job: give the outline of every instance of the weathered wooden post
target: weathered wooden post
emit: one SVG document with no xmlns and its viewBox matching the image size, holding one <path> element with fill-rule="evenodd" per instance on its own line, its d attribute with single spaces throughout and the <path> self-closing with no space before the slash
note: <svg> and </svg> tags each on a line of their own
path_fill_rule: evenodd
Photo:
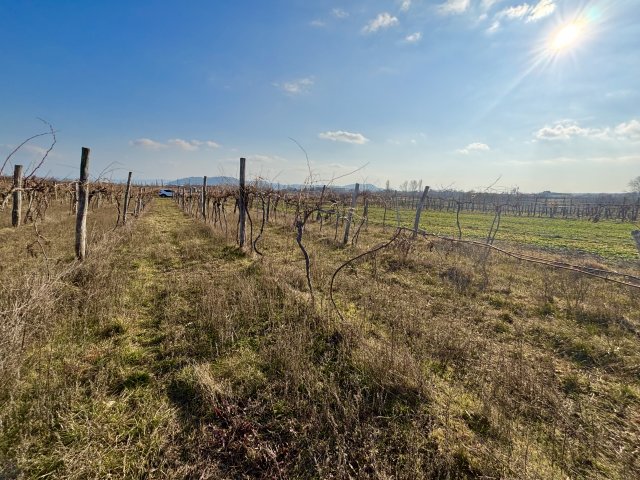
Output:
<svg viewBox="0 0 640 480">
<path fill-rule="evenodd" d="M 131 183 L 132 177 L 132 172 L 128 172 L 128 178 L 126 187 L 123 207 L 122 220 L 122 224 L 125 225 L 127 220 L 127 216 L 129 203 Z"/>
<path fill-rule="evenodd" d="M 21 222 L 22 198 L 23 178 L 23 165 L 14 165 L 13 187 L 12 202 L 13 202 L 12 209 L 12 227 L 18 227 Z"/>
<path fill-rule="evenodd" d="M 383 232 L 386 232 L 386 225 L 387 207 L 387 199 L 386 199 L 384 200 L 383 201 L 384 210 L 383 217 Z"/>
<path fill-rule="evenodd" d="M 368 231 L 368 216 L 369 202 L 368 198 L 365 198 L 364 204 L 363 215 L 363 220 L 365 228 L 365 231 Z"/>
<path fill-rule="evenodd" d="M 135 209 L 136 213 L 135 214 L 136 218 L 140 215 L 144 207 L 143 201 L 143 197 L 145 190 L 142 186 L 138 192 L 137 200 L 137 204 Z"/>
<path fill-rule="evenodd" d="M 636 246 L 640 254 L 640 230 L 634 230 L 636 231 L 632 231 L 631 234 L 634 239 L 636 243 Z"/>
<path fill-rule="evenodd" d="M 238 209 L 239 207 L 239 224 L 238 237 L 239 247 L 243 248 L 245 241 L 246 206 L 245 177 L 245 170 L 246 158 L 240 158 L 239 190 Z"/>
<path fill-rule="evenodd" d="M 86 256 L 86 237 L 87 239 L 86 223 L 89 197 L 88 192 L 89 164 L 89 160 L 90 148 L 82 147 L 80 171 L 80 178 L 78 184 L 78 198 L 77 207 L 76 230 L 75 253 L 78 260 L 83 261 Z"/>
<path fill-rule="evenodd" d="M 356 207 L 359 190 L 359 183 L 356 183 L 353 193 L 352 198 L 351 206 L 348 212 L 346 222 L 344 235 L 343 240 L 343 245 L 346 245 L 348 243 L 350 227 L 352 219 L 352 217 Z"/>
<path fill-rule="evenodd" d="M 79 182 L 74 182 L 74 187 L 73 208 L 73 214 L 76 215 L 77 213 L 78 206 L 79 188 Z"/>
<path fill-rule="evenodd" d="M 207 198 L 206 194 L 207 184 L 207 176 L 204 176 L 203 178 L 202 197 L 202 201 L 201 205 L 202 209 L 202 216 L 204 221 L 206 222 L 206 216 Z"/>
<path fill-rule="evenodd" d="M 416 237 L 418 232 L 421 213 L 425 201 L 429 190 L 429 186 L 426 186 L 423 192 L 419 202 L 416 209 L 416 214 L 414 222 L 413 237 L 414 238 Z"/>
</svg>

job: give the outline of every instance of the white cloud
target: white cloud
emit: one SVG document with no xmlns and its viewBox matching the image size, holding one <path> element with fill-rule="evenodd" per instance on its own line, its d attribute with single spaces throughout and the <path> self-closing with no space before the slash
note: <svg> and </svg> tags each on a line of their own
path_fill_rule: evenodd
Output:
<svg viewBox="0 0 640 480">
<path fill-rule="evenodd" d="M 486 31 L 489 33 L 493 33 L 499 29 L 501 20 L 508 20 L 512 21 L 519 20 L 523 20 L 527 23 L 531 22 L 535 22 L 552 14 L 556 10 L 556 5 L 553 0 L 540 0 L 535 6 L 525 3 L 508 7 L 501 10 L 495 14 L 493 25 Z"/>
<path fill-rule="evenodd" d="M 169 141 L 168 139 L 168 144 L 174 147 L 187 151 L 192 151 L 197 150 L 199 145 L 193 142 L 188 141 L 181 139 L 170 139 Z"/>
<path fill-rule="evenodd" d="M 592 128 L 581 127 L 577 122 L 569 120 L 565 120 L 557 122 L 551 126 L 545 126 L 534 133 L 535 140 L 550 141 L 555 141 L 568 140 L 579 137 L 583 138 L 605 140 L 611 140 L 613 139 L 631 141 L 640 141 L 640 121 L 637 119 L 631 119 L 630 121 L 621 123 L 614 127 Z"/>
<path fill-rule="evenodd" d="M 411 5 L 411 0 L 402 0 L 400 5 L 400 9 L 402 12 L 406 12 L 410 9 Z"/>
<path fill-rule="evenodd" d="M 618 136 L 634 141 L 640 140 L 640 122 L 636 119 L 632 119 L 630 122 L 622 123 L 615 127 L 615 132 Z"/>
<path fill-rule="evenodd" d="M 552 14 L 556 10 L 556 5 L 553 0 L 540 0 L 536 6 L 531 8 L 531 11 L 527 17 L 526 22 L 534 22 L 546 17 Z"/>
<path fill-rule="evenodd" d="M 148 138 L 139 138 L 128 142 L 133 146 L 140 147 L 146 149 L 153 150 L 157 150 L 166 148 L 166 145 Z"/>
<path fill-rule="evenodd" d="M 399 24 L 399 21 L 397 17 L 393 16 L 386 12 L 378 14 L 376 18 L 370 21 L 362 30 L 363 33 L 374 33 L 381 29 L 386 29 Z"/>
<path fill-rule="evenodd" d="M 526 16 L 532 9 L 530 5 L 526 3 L 516 6 L 509 7 L 502 10 L 496 14 L 496 18 L 506 18 L 511 20 L 516 19 L 520 19 Z"/>
<path fill-rule="evenodd" d="M 199 149 L 199 147 L 204 146 L 210 148 L 217 148 L 221 146 L 218 143 L 211 141 L 190 140 L 190 141 L 177 138 L 175 139 L 170 139 L 165 143 L 158 142 L 147 138 L 140 138 L 129 142 L 130 145 L 139 147 L 150 150 L 158 150 L 173 147 L 188 151 L 194 151 Z"/>
<path fill-rule="evenodd" d="M 595 135 L 601 135 L 603 131 L 596 129 L 589 129 L 581 127 L 574 121 L 564 120 L 555 123 L 553 126 L 545 126 L 538 130 L 534 135 L 535 139 L 540 140 L 548 140 L 552 141 L 557 140 L 567 140 L 574 137 L 587 137 Z"/>
<path fill-rule="evenodd" d="M 465 155 L 469 154 L 473 152 L 480 152 L 489 151 L 490 147 L 486 144 L 477 142 L 475 142 L 466 146 L 465 148 L 457 150 L 457 153 L 465 154 Z"/>
<path fill-rule="evenodd" d="M 334 8 L 331 13 L 332 13 L 333 16 L 339 19 L 344 19 L 348 17 L 349 15 L 349 13 L 342 9 L 338 8 Z"/>
<path fill-rule="evenodd" d="M 494 33 L 499 29 L 501 25 L 499 21 L 495 20 L 491 25 L 491 26 L 487 28 L 486 32 L 490 34 Z"/>
<path fill-rule="evenodd" d="M 280 88 L 287 93 L 292 95 L 296 95 L 308 92 L 313 85 L 314 81 L 313 77 L 306 77 L 281 84 L 275 83 L 274 85 Z"/>
<path fill-rule="evenodd" d="M 359 133 L 355 133 L 344 131 L 331 131 L 323 132 L 318 135 L 319 138 L 332 141 L 348 143 L 359 144 L 366 144 L 369 140 L 365 136 Z"/>
<path fill-rule="evenodd" d="M 409 43 L 415 43 L 421 40 L 422 36 L 422 33 L 420 32 L 416 32 L 414 33 L 409 35 L 405 37 L 405 41 Z"/>
<path fill-rule="evenodd" d="M 312 27 L 321 28 L 326 26 L 326 24 L 324 21 L 317 19 L 314 20 L 310 22 L 310 24 Z"/>
<path fill-rule="evenodd" d="M 270 164 L 285 164 L 289 161 L 279 156 L 259 154 L 253 154 L 246 157 L 248 161 L 255 163 Z"/>
<path fill-rule="evenodd" d="M 463 13 L 468 9 L 470 4 L 470 0 L 446 0 L 445 2 L 437 6 L 439 12 L 444 15 L 455 14 L 459 14 Z"/>
</svg>

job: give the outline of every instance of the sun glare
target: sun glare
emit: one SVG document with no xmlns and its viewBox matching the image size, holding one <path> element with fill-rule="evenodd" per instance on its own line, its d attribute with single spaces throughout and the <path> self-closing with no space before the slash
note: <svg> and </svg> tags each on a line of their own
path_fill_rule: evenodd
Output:
<svg viewBox="0 0 640 480">
<path fill-rule="evenodd" d="M 573 22 L 563 26 L 553 34 L 550 45 L 551 49 L 556 52 L 560 52 L 571 49 L 573 47 L 580 41 L 583 33 L 583 25 Z"/>
</svg>

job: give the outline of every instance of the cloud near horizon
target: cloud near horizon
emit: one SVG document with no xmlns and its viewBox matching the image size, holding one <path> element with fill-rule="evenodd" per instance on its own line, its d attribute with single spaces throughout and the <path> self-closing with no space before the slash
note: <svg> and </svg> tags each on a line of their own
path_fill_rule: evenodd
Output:
<svg viewBox="0 0 640 480">
<path fill-rule="evenodd" d="M 346 143 L 359 144 L 361 145 L 366 143 L 370 140 L 363 135 L 359 133 L 355 133 L 344 131 L 338 130 L 340 131 L 329 131 L 318 134 L 318 137 L 325 140 L 329 140 L 337 142 L 342 142 Z"/>
<path fill-rule="evenodd" d="M 218 143 L 210 140 L 205 141 L 195 140 L 190 140 L 190 141 L 177 138 L 173 139 L 169 139 L 166 143 L 159 142 L 148 138 L 139 138 L 128 142 L 132 146 L 138 147 L 149 150 L 160 150 L 172 147 L 178 148 L 185 151 L 193 151 L 197 150 L 201 147 L 214 148 L 219 148 L 220 146 Z"/>
<path fill-rule="evenodd" d="M 487 144 L 478 142 L 475 142 L 468 145 L 464 148 L 457 150 L 457 153 L 467 155 L 474 152 L 483 152 L 488 151 L 491 149 L 490 148 Z"/>
<path fill-rule="evenodd" d="M 640 141 L 640 121 L 637 119 L 631 119 L 630 121 L 621 123 L 613 127 L 593 128 L 582 127 L 576 122 L 572 120 L 563 120 L 555 122 L 552 126 L 547 125 L 541 128 L 534 133 L 534 140 L 541 141 L 564 141 L 579 137 L 581 138 L 605 140 L 615 139 L 633 141 Z"/>
</svg>

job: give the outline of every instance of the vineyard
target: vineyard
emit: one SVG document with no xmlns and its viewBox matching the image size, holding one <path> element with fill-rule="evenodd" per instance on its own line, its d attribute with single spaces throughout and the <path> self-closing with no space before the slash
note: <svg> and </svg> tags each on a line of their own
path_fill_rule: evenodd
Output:
<svg viewBox="0 0 640 480">
<path fill-rule="evenodd" d="M 78 182 L 43 179 L 16 166 L 13 177 L 0 177 L 0 478 L 634 478 L 640 475 L 640 279 L 637 242 L 638 198 L 556 198 L 510 193 L 434 191 L 421 185 L 414 192 L 344 190 L 310 181 L 298 190 L 275 189 L 261 180 L 246 182 L 246 161 L 241 158 L 239 184 L 175 186 L 173 198 L 157 198 L 159 186 L 137 184 L 130 173 L 127 184 L 90 179 L 89 150 L 85 150 Z"/>
</svg>

